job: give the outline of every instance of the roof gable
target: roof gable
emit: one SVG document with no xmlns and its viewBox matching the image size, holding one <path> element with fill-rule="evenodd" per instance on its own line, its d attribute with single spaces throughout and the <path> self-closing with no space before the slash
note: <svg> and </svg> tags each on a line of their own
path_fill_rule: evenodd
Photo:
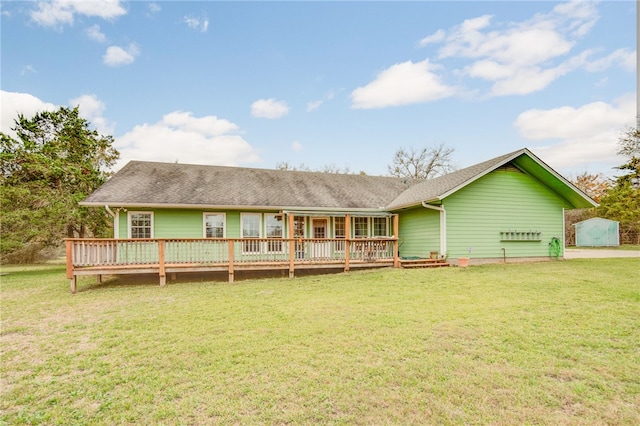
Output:
<svg viewBox="0 0 640 426">
<path fill-rule="evenodd" d="M 540 182 L 564 199 L 570 208 L 581 208 L 592 207 L 597 205 L 594 201 L 574 185 L 552 169 L 527 149 L 524 148 L 442 176 L 424 181 L 410 187 L 389 204 L 388 209 L 393 210 L 417 205 L 423 202 L 438 204 L 445 198 L 470 184 L 489 173 L 503 166 L 512 165 Z"/>
</svg>

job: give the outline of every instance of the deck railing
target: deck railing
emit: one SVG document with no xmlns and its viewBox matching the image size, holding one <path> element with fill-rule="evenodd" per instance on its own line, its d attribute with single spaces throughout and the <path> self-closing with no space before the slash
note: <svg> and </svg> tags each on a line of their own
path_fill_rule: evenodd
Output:
<svg viewBox="0 0 640 426">
<path fill-rule="evenodd" d="M 301 267 L 343 267 L 347 271 L 351 266 L 384 262 L 397 266 L 399 260 L 397 254 L 397 239 L 392 237 L 365 239 L 252 238 L 236 239 L 219 238 L 203 239 L 66 239 L 67 277 L 72 280 L 72 291 L 75 291 L 75 276 L 88 274 L 129 273 L 156 271 L 160 274 L 160 282 L 164 285 L 167 268 L 173 271 L 229 270 L 229 280 L 232 281 L 235 269 L 288 268 L 292 278 L 296 266 Z"/>
</svg>

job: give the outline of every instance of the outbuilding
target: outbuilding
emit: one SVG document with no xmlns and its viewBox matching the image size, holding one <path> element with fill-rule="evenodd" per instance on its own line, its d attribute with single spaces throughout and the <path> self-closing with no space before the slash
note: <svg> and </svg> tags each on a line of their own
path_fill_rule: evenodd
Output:
<svg viewBox="0 0 640 426">
<path fill-rule="evenodd" d="M 606 247 L 619 246 L 619 222 L 603 218 L 596 217 L 573 224 L 576 228 L 576 247 Z"/>
</svg>

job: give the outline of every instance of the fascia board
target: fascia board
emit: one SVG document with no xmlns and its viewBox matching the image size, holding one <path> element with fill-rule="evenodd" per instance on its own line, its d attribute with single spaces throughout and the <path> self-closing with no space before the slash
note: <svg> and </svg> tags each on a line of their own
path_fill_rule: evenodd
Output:
<svg viewBox="0 0 640 426">
<path fill-rule="evenodd" d="M 365 213 L 369 212 L 374 213 L 386 212 L 388 210 L 382 209 L 369 209 L 347 208 L 308 207 L 292 206 L 266 206 L 234 205 L 219 205 L 197 204 L 174 204 L 152 203 L 109 202 L 80 202 L 79 205 L 86 207 L 103 207 L 107 205 L 111 207 L 132 208 L 167 209 L 198 209 L 221 210 L 278 210 L 305 211 L 328 212 L 356 212 Z"/>
</svg>

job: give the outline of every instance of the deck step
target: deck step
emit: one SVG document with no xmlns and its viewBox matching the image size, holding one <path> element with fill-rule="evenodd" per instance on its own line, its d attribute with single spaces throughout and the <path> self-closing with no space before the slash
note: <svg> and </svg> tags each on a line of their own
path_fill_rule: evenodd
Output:
<svg viewBox="0 0 640 426">
<path fill-rule="evenodd" d="M 445 267 L 449 267 L 450 263 L 442 260 L 436 259 L 415 259 L 417 260 L 411 259 L 413 260 L 402 260 L 400 265 L 404 268 L 424 268 Z"/>
</svg>

